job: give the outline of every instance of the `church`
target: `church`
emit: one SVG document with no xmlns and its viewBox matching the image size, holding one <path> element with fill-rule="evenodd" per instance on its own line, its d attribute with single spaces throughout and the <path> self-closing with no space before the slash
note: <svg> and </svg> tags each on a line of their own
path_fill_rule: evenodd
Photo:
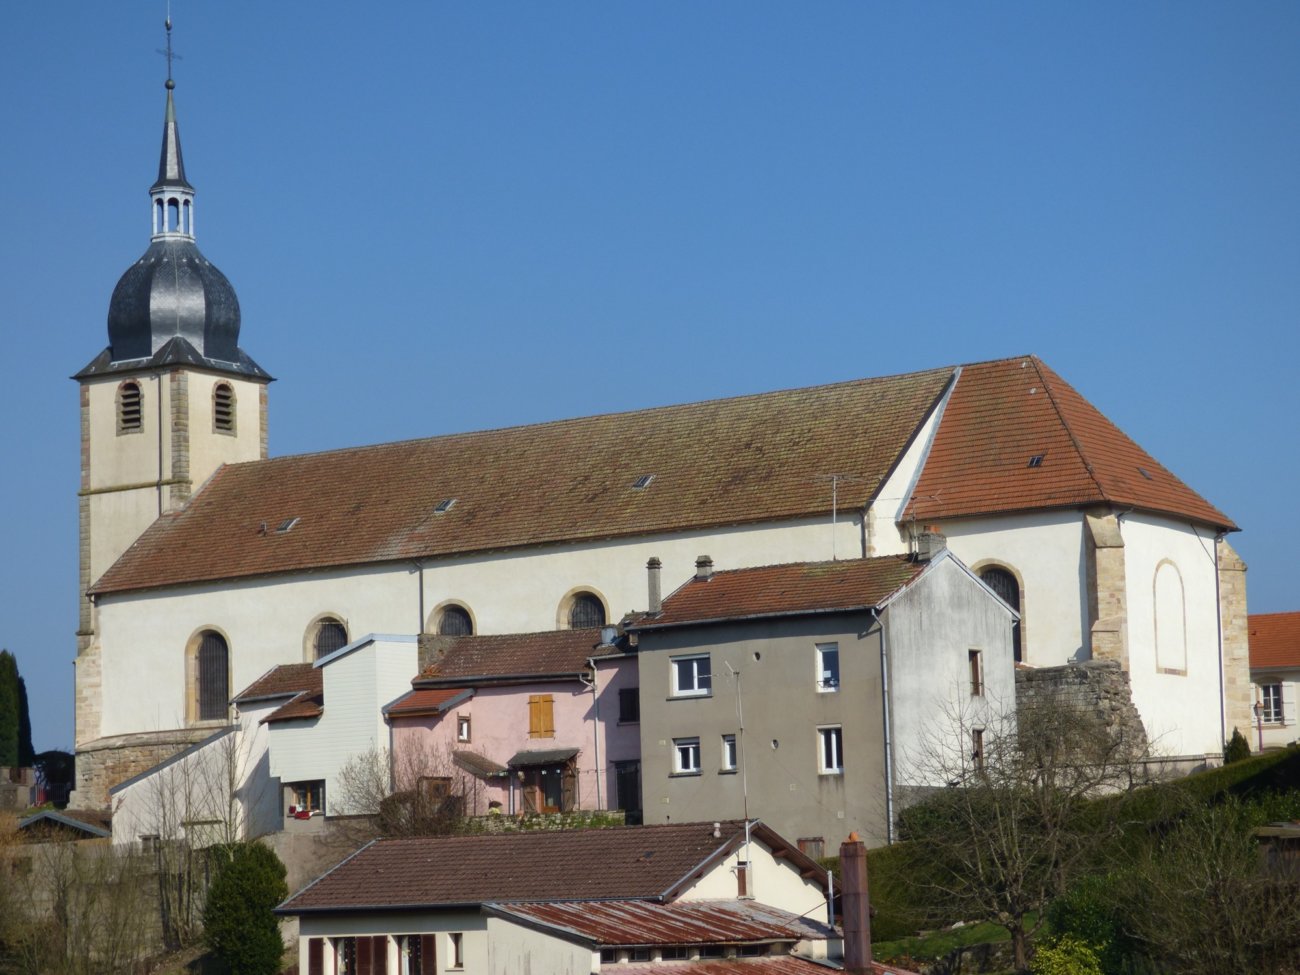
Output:
<svg viewBox="0 0 1300 975">
<path fill-rule="evenodd" d="M 1161 755 L 1201 764 L 1219 754 L 1226 736 L 1250 724 L 1245 567 L 1226 539 L 1238 526 L 1113 424 L 1045 362 L 1030 354 L 816 387 L 296 456 L 267 456 L 268 374 L 241 347 L 240 307 L 234 288 L 196 244 L 195 189 L 186 178 L 172 84 L 168 81 L 159 174 L 150 189 L 151 234 L 147 250 L 122 276 L 109 301 L 108 344 L 80 373 L 79 607 L 76 667 L 77 806 L 103 808 L 110 788 L 183 750 L 229 722 L 232 697 L 276 665 L 314 661 L 367 634 L 521 634 L 605 625 L 646 608 L 645 566 L 658 559 L 668 591 L 688 582 L 701 555 L 721 569 L 907 554 L 938 539 L 1017 613 L 1014 659 L 1026 669 L 1106 659 L 1122 668 L 1148 735 Z"/>
</svg>

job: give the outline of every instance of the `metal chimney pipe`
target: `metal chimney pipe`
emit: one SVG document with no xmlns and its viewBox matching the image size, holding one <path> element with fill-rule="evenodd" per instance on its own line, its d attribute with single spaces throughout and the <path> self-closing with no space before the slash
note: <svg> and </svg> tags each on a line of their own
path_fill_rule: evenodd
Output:
<svg viewBox="0 0 1300 975">
<path fill-rule="evenodd" d="M 844 971 L 849 975 L 871 975 L 873 968 L 872 959 L 866 846 L 859 838 L 857 832 L 852 832 L 840 848 L 842 924 L 844 939 Z"/>
<path fill-rule="evenodd" d="M 661 582 L 661 569 L 662 563 L 658 557 L 651 557 L 646 564 L 648 579 L 648 612 L 652 615 L 658 615 L 662 609 Z"/>
<path fill-rule="evenodd" d="M 709 555 L 701 555 L 695 561 L 696 570 L 695 579 L 702 581 L 706 581 L 710 580 L 713 574 L 713 561 Z"/>
</svg>

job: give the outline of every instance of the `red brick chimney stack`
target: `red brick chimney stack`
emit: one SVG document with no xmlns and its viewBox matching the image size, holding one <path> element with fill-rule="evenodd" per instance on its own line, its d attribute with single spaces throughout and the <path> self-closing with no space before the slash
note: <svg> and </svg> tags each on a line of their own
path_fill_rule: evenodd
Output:
<svg viewBox="0 0 1300 975">
<path fill-rule="evenodd" d="M 872 959 L 866 846 L 853 831 L 840 848 L 842 922 L 844 941 L 844 971 L 849 975 L 871 975 L 873 970 Z"/>
</svg>

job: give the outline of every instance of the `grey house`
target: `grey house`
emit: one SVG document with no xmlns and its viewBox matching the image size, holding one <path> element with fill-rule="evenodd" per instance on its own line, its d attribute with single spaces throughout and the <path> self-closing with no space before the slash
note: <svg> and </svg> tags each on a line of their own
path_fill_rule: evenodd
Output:
<svg viewBox="0 0 1300 975">
<path fill-rule="evenodd" d="M 628 623 L 638 642 L 642 788 L 646 824 L 758 816 L 817 857 L 852 830 L 874 845 L 888 842 L 901 796 L 909 786 L 945 784 L 928 778 L 923 757 L 939 748 L 978 763 L 984 722 L 1014 706 L 1013 630 L 1018 615 L 958 559 L 944 549 L 931 559 L 893 557 L 782 565 L 714 572 L 710 560 L 701 557 L 694 577 L 656 606 L 658 566 L 651 560 L 651 611 Z"/>
</svg>

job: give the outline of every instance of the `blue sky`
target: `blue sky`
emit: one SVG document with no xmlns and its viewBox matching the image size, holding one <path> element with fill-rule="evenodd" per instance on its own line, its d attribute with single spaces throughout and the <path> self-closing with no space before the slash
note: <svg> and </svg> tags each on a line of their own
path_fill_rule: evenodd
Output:
<svg viewBox="0 0 1300 975">
<path fill-rule="evenodd" d="M 177 102 L 201 250 L 231 278 L 243 304 L 243 347 L 271 373 L 271 451 L 291 453 L 840 380 L 1034 352 L 1145 447 L 1245 528 L 1233 541 L 1248 562 L 1252 611 L 1300 609 L 1295 581 L 1300 247 L 1300 6 L 1292 2 L 1212 3 L 474 3 L 174 2 Z M 114 282 L 145 248 L 164 103 L 163 2 L 11 6 L 1 42 L 0 321 L 3 325 L 0 644 L 16 652 L 31 695 L 37 748 L 71 747 L 76 580 L 77 372 L 106 344 L 105 315 Z"/>
</svg>

